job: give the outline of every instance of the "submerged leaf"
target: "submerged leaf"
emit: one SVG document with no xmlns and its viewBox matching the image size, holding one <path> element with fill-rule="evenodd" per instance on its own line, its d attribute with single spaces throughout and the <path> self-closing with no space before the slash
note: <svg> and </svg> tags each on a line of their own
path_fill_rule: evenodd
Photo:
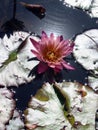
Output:
<svg viewBox="0 0 98 130">
<path fill-rule="evenodd" d="M 45 15 L 46 9 L 41 5 L 32 4 L 28 4 L 24 2 L 20 2 L 20 4 L 24 6 L 26 9 L 30 11 L 34 14 L 40 18 L 43 18 Z"/>
</svg>

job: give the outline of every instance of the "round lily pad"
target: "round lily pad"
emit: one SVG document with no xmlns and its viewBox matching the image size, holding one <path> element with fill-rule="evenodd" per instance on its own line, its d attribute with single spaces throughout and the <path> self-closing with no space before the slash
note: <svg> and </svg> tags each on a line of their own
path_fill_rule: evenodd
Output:
<svg viewBox="0 0 98 130">
<path fill-rule="evenodd" d="M 36 97 L 32 97 L 29 103 L 28 107 L 25 111 L 25 120 L 26 124 L 25 124 L 28 130 L 62 130 L 66 129 L 67 130 L 71 129 L 71 126 L 67 119 L 66 119 L 63 111 L 63 107 L 60 102 L 53 88 L 53 86 L 48 83 L 45 83 L 40 91 L 38 91 L 38 93 L 34 96 Z M 40 94 L 40 99 L 39 97 Z"/>
<path fill-rule="evenodd" d="M 70 119 L 74 121 L 74 123 L 70 123 L 73 125 L 73 130 L 77 129 L 80 130 L 94 130 L 95 128 L 95 115 L 96 111 L 98 108 L 98 94 L 95 93 L 90 87 L 82 85 L 82 84 L 70 82 L 64 82 L 62 83 L 56 83 L 55 85 L 59 90 L 60 91 L 64 93 L 69 97 L 67 97 L 69 100 L 69 107 L 67 107 L 68 108 L 70 108 L 66 111 L 68 112 L 67 118 L 68 118 L 70 122 Z M 65 104 L 65 108 L 66 110 L 66 103 Z M 72 118 L 73 117 L 75 118 Z"/>
<path fill-rule="evenodd" d="M 59 130 L 64 130 L 64 129 L 68 130 L 72 129 L 73 130 L 93 130 L 95 127 L 95 114 L 98 107 L 98 94 L 95 93 L 90 87 L 82 85 L 82 84 L 70 82 L 64 82 L 60 83 L 55 83 L 54 85 L 48 84 L 50 83 L 45 83 L 43 86 L 37 93 L 33 98 L 32 96 L 28 106 L 24 113 L 25 115 L 25 124 L 28 130 L 32 129 L 37 130 L 54 130 L 52 129 Z"/>
<path fill-rule="evenodd" d="M 15 102 L 13 98 L 13 93 L 6 88 L 0 88 L 0 130 L 5 130 L 5 125 L 9 120 L 11 117 L 12 117 L 15 106 Z"/>
<path fill-rule="evenodd" d="M 83 9 L 84 10 L 92 17 L 96 17 L 97 19 L 98 15 L 98 1 L 96 0 L 64 0 L 65 3 L 71 6 Z"/>
<path fill-rule="evenodd" d="M 96 81 L 98 80 L 98 75 L 97 77 L 98 73 L 98 29 L 93 29 L 89 30 L 81 34 L 76 36 L 74 49 L 73 52 L 75 58 L 84 68 L 90 72 L 92 72 L 91 75 L 92 73 L 92 78 L 90 78 L 90 74 L 88 78 L 88 83 L 96 92 L 96 90 L 98 87 L 98 85 Z M 97 78 L 94 78 L 95 77 Z"/>
<path fill-rule="evenodd" d="M 34 76 L 28 76 L 30 72 L 31 69 L 35 67 L 38 63 L 38 61 L 30 61 L 30 62 L 27 60 L 35 56 L 31 53 L 31 48 L 32 50 L 33 46 L 29 39 L 30 37 L 33 38 L 38 41 L 40 39 L 38 38 L 32 34 L 31 36 L 30 33 L 26 32 L 18 31 L 16 32 L 12 32 L 14 33 L 9 36 L 11 37 L 8 37 L 5 33 L 5 36 L 4 37 L 0 39 L 0 71 L 0 85 L 8 87 L 9 86 L 19 86 L 20 84 L 27 83 L 31 81 L 36 77 Z"/>
<path fill-rule="evenodd" d="M 13 116 L 11 120 L 10 118 L 8 125 L 6 125 L 6 130 L 25 130 L 24 127 L 24 123 L 21 118 L 19 112 L 16 110 L 14 110 Z"/>
<path fill-rule="evenodd" d="M 91 87 L 92 85 L 92 87 L 98 94 L 98 77 L 90 76 L 88 76 L 88 83 Z"/>
<path fill-rule="evenodd" d="M 96 70 L 98 67 L 98 29 L 91 29 L 93 30 L 89 30 L 81 34 L 76 36 L 74 49 L 73 52 L 74 55 L 76 59 L 85 69 L 90 70 Z"/>
</svg>

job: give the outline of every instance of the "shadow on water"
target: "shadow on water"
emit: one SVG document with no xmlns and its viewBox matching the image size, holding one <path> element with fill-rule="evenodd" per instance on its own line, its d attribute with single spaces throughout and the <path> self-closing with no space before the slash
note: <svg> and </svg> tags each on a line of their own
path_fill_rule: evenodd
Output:
<svg viewBox="0 0 98 130">
<path fill-rule="evenodd" d="M 12 1 L 14 2 L 13 5 L 13 15 L 11 19 L 3 24 L 1 27 L 2 31 L 6 32 L 10 32 L 19 30 L 23 30 L 25 28 L 24 24 L 25 23 L 17 19 L 16 18 L 16 11 L 17 1 L 16 0 Z"/>
<path fill-rule="evenodd" d="M 1 30 L 4 32 L 11 32 L 16 31 L 25 30 L 25 26 L 23 21 L 18 20 L 16 17 L 17 4 L 17 0 L 14 0 L 13 3 L 13 15 L 11 19 L 7 21 L 1 26 Z M 46 9 L 42 6 L 37 4 L 38 5 L 34 4 L 29 4 L 22 2 L 18 3 L 20 4 L 26 8 L 27 10 L 31 12 L 40 19 L 44 18 L 45 16 Z"/>
</svg>

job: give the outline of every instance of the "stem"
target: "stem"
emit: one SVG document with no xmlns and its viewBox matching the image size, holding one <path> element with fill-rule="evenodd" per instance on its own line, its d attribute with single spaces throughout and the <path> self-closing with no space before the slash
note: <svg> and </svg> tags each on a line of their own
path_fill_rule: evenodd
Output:
<svg viewBox="0 0 98 130">
<path fill-rule="evenodd" d="M 16 13 L 16 0 L 14 0 L 13 9 L 13 19 L 15 19 Z"/>
</svg>

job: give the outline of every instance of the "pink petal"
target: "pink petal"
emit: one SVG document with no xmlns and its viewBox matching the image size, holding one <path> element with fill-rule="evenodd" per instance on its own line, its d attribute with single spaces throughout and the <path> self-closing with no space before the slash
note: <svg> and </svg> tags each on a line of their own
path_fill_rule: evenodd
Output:
<svg viewBox="0 0 98 130">
<path fill-rule="evenodd" d="M 54 69 L 55 73 L 59 73 L 61 70 L 57 68 Z"/>
<path fill-rule="evenodd" d="M 53 44 L 54 40 L 54 34 L 52 32 L 50 35 L 50 40 Z"/>
<path fill-rule="evenodd" d="M 48 63 L 48 66 L 54 69 L 56 68 L 57 69 L 62 70 L 63 68 L 62 64 L 60 62 L 58 63 Z"/>
<path fill-rule="evenodd" d="M 40 55 L 37 51 L 33 50 L 30 51 L 37 57 L 37 59 L 41 60 L 41 56 Z"/>
<path fill-rule="evenodd" d="M 61 41 L 60 38 L 60 36 L 57 37 L 55 42 L 58 43 Z"/>
<path fill-rule="evenodd" d="M 66 55 L 64 56 L 66 57 L 70 54 L 72 53 L 73 49 L 74 48 L 67 48 L 66 50 L 62 51 L 62 55 Z"/>
<path fill-rule="evenodd" d="M 66 50 L 68 48 L 73 48 L 73 46 L 72 46 L 70 41 L 68 40 L 64 40 L 60 42 L 60 49 L 61 47 L 64 51 L 64 48 Z"/>
<path fill-rule="evenodd" d="M 46 33 L 44 32 L 42 32 L 41 43 L 42 44 L 44 45 L 49 43 L 49 39 Z"/>
<path fill-rule="evenodd" d="M 55 68 L 55 65 L 51 63 L 48 63 L 48 66 L 52 68 Z"/>
<path fill-rule="evenodd" d="M 52 32 L 50 35 L 51 40 L 52 39 L 54 39 L 54 34 Z"/>
<path fill-rule="evenodd" d="M 43 62 L 40 62 L 38 65 L 38 73 L 40 74 L 44 72 L 48 69 L 48 65 Z"/>
<path fill-rule="evenodd" d="M 66 45 L 65 41 L 61 41 L 61 42 L 55 44 L 57 44 L 57 48 L 55 49 L 58 49 L 63 50 L 61 49 L 65 50 L 66 49 Z"/>
<path fill-rule="evenodd" d="M 60 65 L 56 65 L 54 69 L 54 70 L 56 73 L 60 72 L 63 68 L 62 64 L 58 64 Z"/>
<path fill-rule="evenodd" d="M 35 51 L 36 50 L 31 50 L 31 51 L 35 56 L 39 55 L 39 52 Z"/>
<path fill-rule="evenodd" d="M 49 42 L 49 39 L 47 38 L 42 38 L 40 44 L 44 46 L 48 46 Z"/>
<path fill-rule="evenodd" d="M 61 34 L 60 39 L 60 41 L 63 41 L 63 36 Z"/>
<path fill-rule="evenodd" d="M 48 38 L 47 34 L 43 31 L 42 32 L 42 39 L 43 37 Z"/>
<path fill-rule="evenodd" d="M 62 50 L 62 55 L 68 56 L 71 52 L 72 53 L 74 45 L 74 44 L 73 42 L 70 46 L 70 42 L 68 45 L 62 46 L 63 47 Z"/>
<path fill-rule="evenodd" d="M 39 48 L 39 42 L 35 41 L 34 39 L 30 38 L 30 40 L 36 49 L 37 51 Z"/>
<path fill-rule="evenodd" d="M 69 64 L 64 61 L 62 63 L 62 64 L 64 68 L 71 70 L 75 70 L 75 68 L 70 66 L 71 65 L 67 65 Z"/>
<path fill-rule="evenodd" d="M 56 65 L 56 68 L 60 69 L 61 71 L 63 68 L 62 64 L 58 64 L 60 65 Z"/>
<path fill-rule="evenodd" d="M 61 42 L 62 40 L 63 42 L 63 36 L 61 35 L 62 36 L 58 36 L 55 41 L 56 43 L 57 44 Z"/>
</svg>

